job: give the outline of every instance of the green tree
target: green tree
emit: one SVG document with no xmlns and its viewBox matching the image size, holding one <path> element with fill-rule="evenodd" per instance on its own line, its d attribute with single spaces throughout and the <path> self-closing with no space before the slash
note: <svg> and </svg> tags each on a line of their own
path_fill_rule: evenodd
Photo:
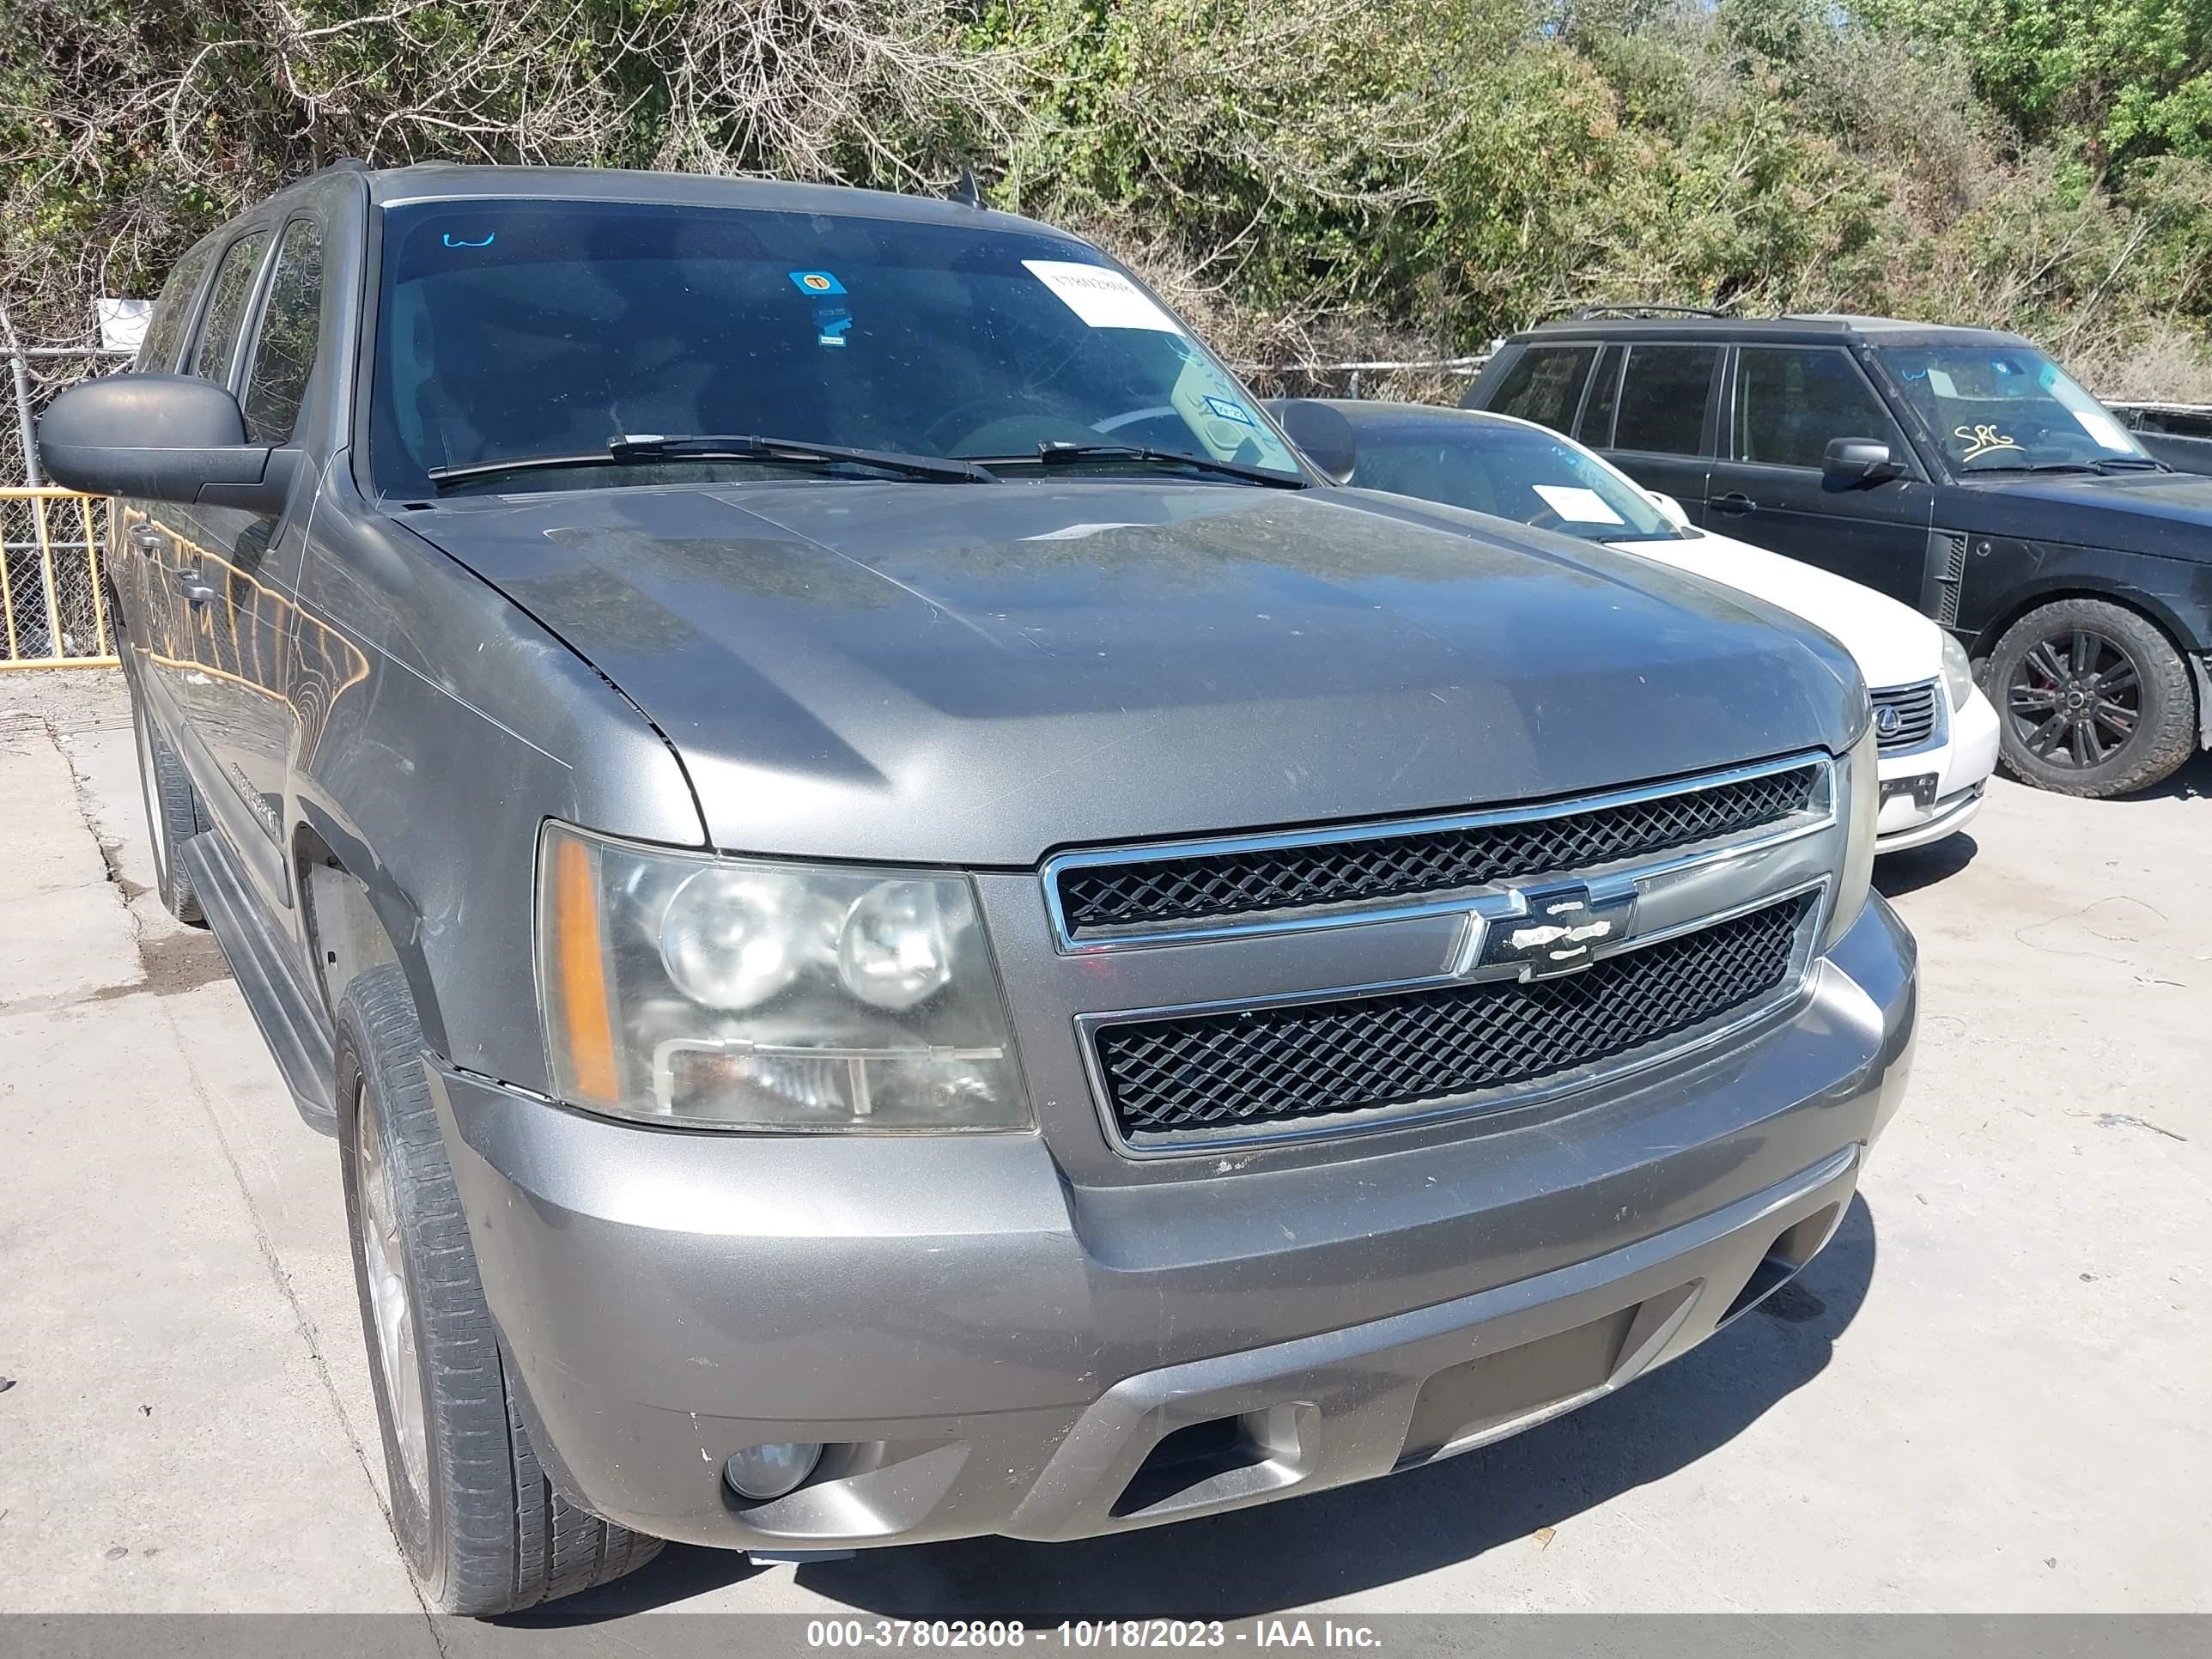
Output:
<svg viewBox="0 0 2212 1659">
<path fill-rule="evenodd" d="M 1966 53 L 1980 94 L 2032 143 L 2081 143 L 2094 166 L 2103 167 L 2163 153 L 2212 159 L 2212 8 L 2203 0 L 1853 0 L 1851 12 L 1874 27 L 1954 46 Z"/>
</svg>

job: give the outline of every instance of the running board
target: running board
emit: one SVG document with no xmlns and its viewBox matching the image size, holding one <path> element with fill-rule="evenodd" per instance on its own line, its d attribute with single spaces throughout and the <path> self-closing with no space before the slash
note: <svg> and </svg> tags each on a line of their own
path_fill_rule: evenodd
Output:
<svg viewBox="0 0 2212 1659">
<path fill-rule="evenodd" d="M 258 902 L 240 879 L 216 830 L 208 830 L 181 842 L 176 854 L 232 973 L 291 1094 L 296 1109 L 307 1126 L 325 1135 L 336 1134 L 336 1115 L 332 1097 L 333 1045 L 330 1028 L 313 990 L 301 984 L 283 941 L 264 920 Z"/>
</svg>

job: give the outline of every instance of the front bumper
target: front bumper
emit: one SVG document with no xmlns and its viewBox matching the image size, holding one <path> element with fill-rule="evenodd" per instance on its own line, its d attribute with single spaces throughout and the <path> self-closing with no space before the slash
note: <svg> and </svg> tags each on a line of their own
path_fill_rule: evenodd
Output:
<svg viewBox="0 0 2212 1659">
<path fill-rule="evenodd" d="M 1978 813 L 1999 754 L 1999 721 L 1987 697 L 1977 688 L 1962 708 L 1947 712 L 1946 740 L 1938 747 L 1914 754 L 1881 757 L 1877 772 L 1885 785 L 1897 785 L 1913 779 L 1933 780 L 1923 804 L 1909 793 L 1886 793 L 1877 824 L 1877 853 L 1885 854 L 1928 844 L 1960 830 Z"/>
<path fill-rule="evenodd" d="M 1841 1219 L 1865 1152 L 1898 1105 L 1909 1069 L 1917 993 L 1912 941 L 1880 898 L 1817 969 L 1806 1001 L 1757 1036 L 1658 1073 L 1585 1107 L 1440 1143 L 1370 1137 L 1307 1166 L 1246 1170 L 1227 1158 L 1187 1178 L 1125 1187 L 1078 1184 L 1038 1135 L 884 1139 L 723 1136 L 653 1130 L 591 1118 L 439 1065 L 433 1083 L 489 1299 L 544 1461 L 562 1491 L 590 1510 L 653 1535 L 721 1547 L 817 1550 L 997 1533 L 1045 1540 L 1091 1535 L 1325 1488 L 1470 1449 L 1596 1396 L 1688 1349 L 1802 1267 Z M 782 1439 L 830 1443 L 821 1471 L 791 1497 L 749 1506 L 728 1496 L 719 1473 L 732 1451 Z"/>
</svg>

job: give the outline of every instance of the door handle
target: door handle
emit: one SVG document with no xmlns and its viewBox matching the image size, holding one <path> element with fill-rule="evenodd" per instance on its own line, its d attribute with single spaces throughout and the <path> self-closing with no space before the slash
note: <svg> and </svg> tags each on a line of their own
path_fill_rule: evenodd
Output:
<svg viewBox="0 0 2212 1659">
<path fill-rule="evenodd" d="M 1740 492 L 1729 492 L 1713 499 L 1711 505 L 1714 510 L 1729 516 L 1741 516 L 1755 510 L 1758 506 L 1756 501 Z"/>
<path fill-rule="evenodd" d="M 159 554 L 166 545 L 167 538 L 162 532 L 149 524 L 140 522 L 131 524 L 127 532 L 130 544 L 140 550 L 150 554 Z"/>
<path fill-rule="evenodd" d="M 172 573 L 177 589 L 191 605 L 200 606 L 211 603 L 216 597 L 216 589 L 203 580 L 199 572 L 191 568 L 181 568 Z"/>
</svg>

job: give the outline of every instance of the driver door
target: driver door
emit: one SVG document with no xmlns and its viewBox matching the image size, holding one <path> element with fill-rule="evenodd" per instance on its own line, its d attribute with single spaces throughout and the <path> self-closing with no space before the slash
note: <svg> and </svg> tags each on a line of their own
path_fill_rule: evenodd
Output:
<svg viewBox="0 0 2212 1659">
<path fill-rule="evenodd" d="M 1729 441 L 1712 465 L 1707 482 L 1706 527 L 1834 572 L 1917 608 L 1921 599 L 1935 494 L 1909 444 L 1849 351 L 1838 345 L 1741 345 L 1734 353 L 1729 400 Z M 1908 475 L 1869 487 L 1836 488 L 1823 476 L 1822 463 L 1827 444 L 1839 437 L 1869 438 L 1886 443 Z"/>
<path fill-rule="evenodd" d="M 292 902 L 283 848 L 295 726 L 291 693 L 301 625 L 295 600 L 306 519 L 317 483 L 310 470 L 301 468 L 285 512 L 272 515 L 221 506 L 176 507 L 191 556 L 179 590 L 191 612 L 191 665 L 183 676 L 183 702 L 212 775 L 201 782 L 201 793 L 273 910 Z M 301 215 L 284 221 L 229 374 L 253 444 L 288 444 L 318 354 L 322 295 L 322 229 L 315 217 Z"/>
</svg>

